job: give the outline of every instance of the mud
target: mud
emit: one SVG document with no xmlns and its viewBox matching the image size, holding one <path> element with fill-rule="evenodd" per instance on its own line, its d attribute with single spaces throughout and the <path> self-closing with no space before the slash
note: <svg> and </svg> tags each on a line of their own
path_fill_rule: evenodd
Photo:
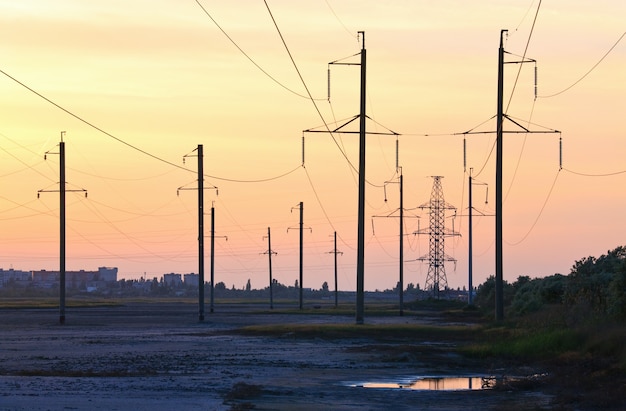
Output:
<svg viewBox="0 0 626 411">
<path fill-rule="evenodd" d="M 149 411 L 172 410 L 361 410 L 527 410 L 550 409 L 551 397 L 539 389 L 521 390 L 516 389 L 445 391 L 393 389 L 370 389 L 357 385 L 355 381 L 391 381 L 418 375 L 468 375 L 503 376 L 523 373 L 534 374 L 537 370 L 506 369 L 494 364 L 471 362 L 453 353 L 454 342 L 441 343 L 434 349 L 419 341 L 387 342 L 383 344 L 367 339 L 297 339 L 287 334 L 276 337 L 243 336 L 232 331 L 248 324 L 354 323 L 353 317 L 281 314 L 261 312 L 252 307 L 222 306 L 200 323 L 194 306 L 182 304 L 136 304 L 109 308 L 85 308 L 68 310 L 65 325 L 58 325 L 58 311 L 45 309 L 0 309 L 0 410 L 118 410 Z M 366 323 L 415 323 L 419 318 L 405 317 L 366 317 Z M 403 347 L 425 347 L 409 353 Z"/>
</svg>

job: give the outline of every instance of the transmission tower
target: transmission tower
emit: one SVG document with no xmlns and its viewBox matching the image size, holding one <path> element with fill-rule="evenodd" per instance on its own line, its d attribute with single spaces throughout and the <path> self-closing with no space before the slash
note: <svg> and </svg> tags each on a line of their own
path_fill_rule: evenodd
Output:
<svg viewBox="0 0 626 411">
<path fill-rule="evenodd" d="M 441 182 L 442 176 L 433 176 L 433 185 L 431 193 L 430 201 L 418 207 L 419 208 L 429 210 L 429 227 L 425 229 L 419 229 L 414 234 L 429 234 L 429 254 L 416 259 L 419 261 L 427 261 L 429 265 L 425 286 L 425 290 L 430 291 L 434 297 L 439 298 L 440 290 L 444 290 L 448 287 L 445 269 L 445 262 L 457 262 L 454 258 L 445 253 L 445 238 L 460 235 L 445 227 L 446 211 L 451 209 L 456 214 L 456 208 L 450 204 L 445 202 Z"/>
</svg>

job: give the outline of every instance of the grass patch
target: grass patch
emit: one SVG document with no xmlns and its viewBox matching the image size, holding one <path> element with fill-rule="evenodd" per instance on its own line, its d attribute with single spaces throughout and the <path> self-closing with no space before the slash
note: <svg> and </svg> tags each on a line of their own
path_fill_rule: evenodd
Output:
<svg viewBox="0 0 626 411">
<path fill-rule="evenodd" d="M 39 309 L 55 308 L 59 307 L 59 298 L 30 298 L 19 298 L 3 298 L 0 302 L 0 309 L 13 309 L 17 308 L 32 309 Z M 123 305 L 121 302 L 107 299 L 80 299 L 68 298 L 66 301 L 66 307 L 73 308 L 118 306 Z"/>
<path fill-rule="evenodd" d="M 244 335 L 284 337 L 309 339 L 313 338 L 334 339 L 367 338 L 383 341 L 388 340 L 412 340 L 418 338 L 425 341 L 440 340 L 470 340 L 478 333 L 479 328 L 474 326 L 432 326 L 404 324 L 367 325 L 345 324 L 273 324 L 269 325 L 258 325 L 243 327 L 234 332 Z"/>
<path fill-rule="evenodd" d="M 466 354 L 473 357 L 496 357 L 526 359 L 540 359 L 549 358 L 579 349 L 584 339 L 580 332 L 574 330 L 560 329 L 541 330 L 533 332 L 526 330 L 511 330 L 498 329 L 492 332 L 487 331 L 478 337 L 483 341 L 459 349 Z"/>
</svg>

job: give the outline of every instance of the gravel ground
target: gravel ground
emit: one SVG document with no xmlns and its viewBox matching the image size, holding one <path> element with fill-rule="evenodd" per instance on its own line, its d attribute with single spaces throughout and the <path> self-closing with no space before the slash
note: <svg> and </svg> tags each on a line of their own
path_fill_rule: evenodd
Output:
<svg viewBox="0 0 626 411">
<path fill-rule="evenodd" d="M 131 410 L 135 411 L 188 410 L 439 410 L 526 410 L 549 409 L 550 397 L 538 391 L 503 390 L 441 391 L 401 389 L 364 388 L 363 383 L 370 381 L 408 381 L 418 376 L 428 375 L 497 376 L 513 372 L 495 368 L 490 364 L 471 364 L 442 348 L 436 355 L 382 355 L 371 347 L 381 343 L 365 339 L 335 340 L 293 338 L 288 335 L 274 338 L 236 335 L 232 330 L 248 324 L 293 323 L 354 323 L 353 317 L 261 313 L 249 307 L 221 306 L 213 313 L 207 314 L 204 322 L 199 322 L 193 306 L 182 304 L 134 304 L 120 307 L 70 309 L 64 325 L 58 325 L 58 311 L 43 309 L 0 309 L 0 410 Z M 366 318 L 366 323 L 417 322 L 415 316 Z M 429 344 L 415 340 L 412 345 Z"/>
</svg>

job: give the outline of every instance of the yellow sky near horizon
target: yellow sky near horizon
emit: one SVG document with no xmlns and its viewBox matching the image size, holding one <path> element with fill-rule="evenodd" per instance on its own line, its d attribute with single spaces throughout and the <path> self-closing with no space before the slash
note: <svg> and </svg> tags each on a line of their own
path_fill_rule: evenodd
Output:
<svg viewBox="0 0 626 411">
<path fill-rule="evenodd" d="M 37 190 L 54 190 L 58 181 L 58 155 L 42 156 L 56 150 L 61 131 L 65 131 L 68 188 L 88 189 L 88 197 L 68 192 L 67 269 L 119 266 L 119 277 L 160 277 L 164 272 L 197 272 L 196 191 L 179 191 L 176 188 L 194 185 L 196 158 L 182 159 L 200 144 L 204 144 L 206 184 L 220 187 L 205 193 L 205 210 L 214 204 L 216 213 L 216 280 L 242 288 L 249 278 L 255 289 L 267 285 L 266 227 L 271 226 L 274 278 L 292 285 L 298 276 L 298 210 L 293 208 L 304 201 L 304 287 L 320 288 L 323 282 L 333 283 L 332 232 L 338 231 L 340 289 L 355 289 L 357 175 L 339 149 L 341 146 L 353 166 L 359 162 L 357 136 L 305 134 L 305 167 L 301 167 L 303 130 L 321 126 L 322 119 L 307 94 L 263 2 L 200 2 L 244 53 L 277 81 L 271 79 L 238 50 L 195 2 L 0 1 L 0 70 L 113 136 L 114 139 L 60 110 L 8 77 L 0 74 L 0 267 L 26 270 L 58 269 L 58 193 Z M 495 130 L 497 51 L 501 29 L 509 29 L 505 47 L 511 57 L 524 55 L 538 1 L 267 1 L 301 74 L 325 121 L 330 123 L 358 114 L 359 70 L 357 66 L 331 66 L 331 100 L 326 102 L 328 63 L 360 52 L 356 31 L 366 31 L 369 130 L 400 132 L 398 161 L 403 168 L 405 209 L 414 208 L 429 201 L 432 179 L 428 176 L 442 175 L 445 199 L 458 208 L 455 228 L 462 236 L 446 240 L 447 252 L 459 261 L 446 267 L 448 283 L 456 288 L 467 284 L 467 173 L 463 171 L 463 136 L 454 135 L 486 122 L 478 130 Z M 578 258 L 600 254 L 623 244 L 626 174 L 588 177 L 625 171 L 626 40 L 621 40 L 596 68 L 574 87 L 554 97 L 534 98 L 534 65 L 505 65 L 505 103 L 516 85 L 507 113 L 526 126 L 530 122 L 563 132 L 563 170 L 559 171 L 559 134 L 506 134 L 505 138 L 504 273 L 506 280 L 565 273 Z M 625 33 L 626 4 L 618 0 L 542 2 L 525 56 L 538 60 L 538 96 L 555 95 L 583 77 Z M 398 218 L 372 218 L 393 213 L 398 204 L 397 184 L 388 184 L 386 202 L 382 184 L 395 178 L 396 137 L 368 135 L 365 289 L 386 289 L 395 287 L 398 272 Z M 489 186 L 474 186 L 474 207 L 486 214 L 493 213 L 495 160 L 490 154 L 495 134 L 471 135 L 467 139 L 467 169 Z M 474 227 L 474 285 L 494 274 L 493 217 L 476 217 Z M 406 218 L 405 283 L 424 283 L 428 267 L 413 260 L 428 253 L 428 236 L 412 236 L 418 228 L 418 218 Z M 429 218 L 424 211 L 414 210 L 425 229 Z M 209 214 L 205 217 L 208 278 Z M 129 144 L 165 161 L 158 160 L 130 147 Z"/>
</svg>

